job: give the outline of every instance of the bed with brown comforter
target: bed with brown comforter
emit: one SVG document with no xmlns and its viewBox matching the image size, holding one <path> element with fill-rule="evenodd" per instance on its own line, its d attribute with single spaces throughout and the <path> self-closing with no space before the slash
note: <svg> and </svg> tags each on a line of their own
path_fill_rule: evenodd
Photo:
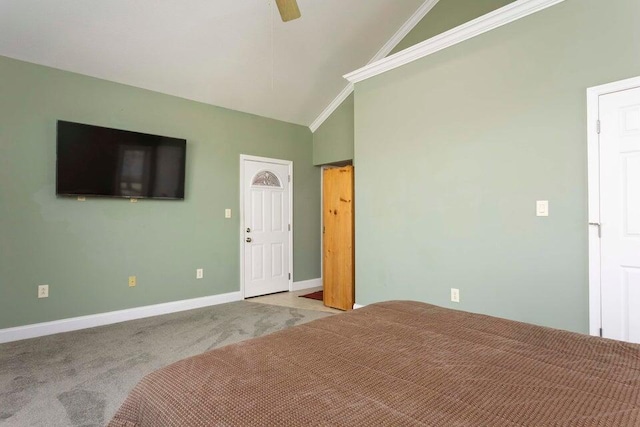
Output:
<svg viewBox="0 0 640 427">
<path fill-rule="evenodd" d="M 146 376 L 131 393 L 110 423 L 110 427 L 183 426 L 312 426 L 316 425 L 393 426 L 640 426 L 640 346 L 437 307 L 418 302 L 395 301 L 371 305 L 355 311 L 315 321 L 263 337 L 228 346 L 177 362 Z"/>
</svg>

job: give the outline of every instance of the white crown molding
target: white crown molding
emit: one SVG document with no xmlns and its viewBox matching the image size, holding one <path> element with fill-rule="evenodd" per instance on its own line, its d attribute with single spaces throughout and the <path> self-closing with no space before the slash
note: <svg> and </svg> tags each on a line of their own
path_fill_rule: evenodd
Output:
<svg viewBox="0 0 640 427">
<path fill-rule="evenodd" d="M 386 57 L 408 34 L 435 6 L 440 0 L 426 0 L 416 11 L 400 28 L 391 38 L 376 54 L 367 64 L 370 64 Z"/>
<path fill-rule="evenodd" d="M 312 132 L 315 132 L 342 103 L 354 90 L 354 86 L 352 83 L 348 83 L 347 85 L 338 95 L 323 111 L 309 127 Z"/>
<path fill-rule="evenodd" d="M 387 56 L 402 40 L 433 8 L 437 4 L 439 0 L 426 0 L 416 11 L 385 44 L 374 56 L 367 64 L 373 63 Z M 349 95 L 353 92 L 354 88 L 352 84 L 348 84 L 338 95 L 322 112 L 310 126 L 311 131 L 315 132 L 324 122 L 342 103 Z"/>
<path fill-rule="evenodd" d="M 381 74 L 412 62 L 437 52 L 510 23 L 560 3 L 566 0 L 518 0 L 503 7 L 418 44 L 347 74 L 343 76 L 353 84 Z"/>
<path fill-rule="evenodd" d="M 65 319 L 28 325 L 4 329 L 0 329 L 0 343 L 4 343 L 43 336 L 89 328 L 149 317 L 172 313 L 243 300 L 240 291 L 223 294 L 158 304 L 110 312 Z"/>
</svg>

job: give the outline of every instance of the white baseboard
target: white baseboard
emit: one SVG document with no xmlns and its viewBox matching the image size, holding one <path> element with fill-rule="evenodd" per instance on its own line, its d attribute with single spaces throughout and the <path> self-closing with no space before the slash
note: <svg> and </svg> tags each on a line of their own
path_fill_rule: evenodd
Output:
<svg viewBox="0 0 640 427">
<path fill-rule="evenodd" d="M 292 291 L 297 291 L 314 288 L 319 288 L 323 287 L 322 278 L 318 278 L 316 279 L 312 279 L 304 281 L 294 282 L 292 287 Z"/>
<path fill-rule="evenodd" d="M 229 293 L 185 300 L 171 302 L 139 307 L 128 309 L 58 320 L 4 329 L 0 329 L 0 343 L 15 341 L 100 326 L 149 317 L 194 309 L 242 300 L 242 296 L 240 292 Z"/>
<path fill-rule="evenodd" d="M 353 307 L 353 309 L 357 309 L 365 307 L 365 305 L 358 304 L 354 304 Z"/>
</svg>

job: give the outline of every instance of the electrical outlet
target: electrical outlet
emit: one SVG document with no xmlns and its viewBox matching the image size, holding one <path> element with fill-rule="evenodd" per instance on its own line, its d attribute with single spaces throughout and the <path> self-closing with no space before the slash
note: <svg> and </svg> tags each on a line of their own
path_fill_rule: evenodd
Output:
<svg viewBox="0 0 640 427">
<path fill-rule="evenodd" d="M 129 276 L 128 283 L 130 288 L 131 287 L 135 287 L 137 284 L 137 280 L 136 276 Z"/>
<path fill-rule="evenodd" d="M 203 277 L 203 270 L 204 269 L 200 268 L 196 270 L 196 279 L 202 279 Z"/>
<path fill-rule="evenodd" d="M 49 294 L 49 285 L 39 285 L 38 288 L 38 298 L 48 298 Z"/>
<path fill-rule="evenodd" d="M 232 217 L 232 214 L 231 209 L 227 209 L 229 208 L 225 209 L 225 218 L 228 219 Z"/>
<path fill-rule="evenodd" d="M 460 293 L 459 289 L 453 288 L 451 288 L 451 301 L 454 302 L 459 303 L 460 301 Z"/>
</svg>

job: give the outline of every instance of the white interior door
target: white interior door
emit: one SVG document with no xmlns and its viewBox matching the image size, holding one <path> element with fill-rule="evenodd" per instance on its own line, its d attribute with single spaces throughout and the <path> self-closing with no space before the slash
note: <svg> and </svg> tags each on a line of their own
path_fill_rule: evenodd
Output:
<svg viewBox="0 0 640 427">
<path fill-rule="evenodd" d="M 601 279 L 602 333 L 604 337 L 626 341 L 640 343 L 640 88 L 636 88 L 600 96 L 599 103 L 599 111 L 601 127 L 600 136 L 600 199 L 601 247 Z"/>
<path fill-rule="evenodd" d="M 244 294 L 245 298 L 289 290 L 289 284 L 291 279 L 290 224 L 290 162 L 280 163 L 243 159 L 243 216 L 243 264 Z"/>
</svg>

